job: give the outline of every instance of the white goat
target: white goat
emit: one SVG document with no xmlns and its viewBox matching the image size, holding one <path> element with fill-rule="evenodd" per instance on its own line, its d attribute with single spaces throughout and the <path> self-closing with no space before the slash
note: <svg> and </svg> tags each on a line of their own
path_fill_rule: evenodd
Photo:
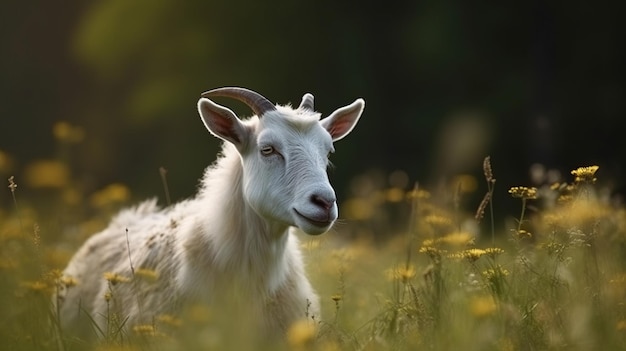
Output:
<svg viewBox="0 0 626 351">
<path fill-rule="evenodd" d="M 290 227 L 296 227 L 311 235 L 321 234 L 331 227 L 338 215 L 335 193 L 327 177 L 328 154 L 334 151 L 333 143 L 347 135 L 356 124 L 364 108 L 362 98 L 322 119 L 313 109 L 313 95 L 305 94 L 298 108 L 274 105 L 258 93 L 242 88 L 220 88 L 203 93 L 198 105 L 200 115 L 209 132 L 225 141 L 221 157 L 206 170 L 199 193 L 193 198 L 160 210 L 153 199 L 116 215 L 107 228 L 88 239 L 71 260 L 63 275 L 77 279 L 78 285 L 63 287 L 56 298 L 62 328 L 84 335 L 94 334 L 94 320 L 102 331 L 111 328 L 112 316 L 126 328 L 142 324 L 151 324 L 160 315 L 180 312 L 182 306 L 197 301 L 219 304 L 233 292 L 247 302 L 245 313 L 269 331 L 282 332 L 297 319 L 319 315 L 319 300 L 306 277 L 297 238 L 290 231 Z M 247 104 L 256 114 L 249 120 L 240 120 L 231 110 L 208 99 L 216 96 L 231 97 Z M 146 272 L 157 275 L 156 279 L 141 279 Z M 104 279 L 106 271 L 119 275 Z"/>
</svg>

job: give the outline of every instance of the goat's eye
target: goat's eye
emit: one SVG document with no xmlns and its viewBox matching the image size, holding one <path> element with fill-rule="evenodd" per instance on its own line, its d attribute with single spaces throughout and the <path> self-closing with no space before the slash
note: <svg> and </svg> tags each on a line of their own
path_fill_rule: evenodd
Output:
<svg viewBox="0 0 626 351">
<path fill-rule="evenodd" d="M 268 156 L 274 153 L 275 151 L 274 147 L 267 145 L 269 146 L 263 146 L 260 150 L 261 154 L 265 156 Z"/>
</svg>

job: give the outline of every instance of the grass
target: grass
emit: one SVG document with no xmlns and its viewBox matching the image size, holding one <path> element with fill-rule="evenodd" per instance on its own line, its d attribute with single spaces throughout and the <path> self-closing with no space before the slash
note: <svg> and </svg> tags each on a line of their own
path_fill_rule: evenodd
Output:
<svg viewBox="0 0 626 351">
<path fill-rule="evenodd" d="M 19 179 L 9 179 L 8 208 L 0 212 L 0 341 L 4 349 L 19 350 L 180 350 L 211 349 L 380 350 L 606 350 L 623 349 L 626 341 L 626 210 L 622 207 L 609 204 L 596 184 L 596 167 L 585 167 L 572 171 L 572 179 L 537 187 L 511 187 L 507 192 L 519 201 L 519 212 L 503 232 L 496 232 L 494 209 L 495 180 L 488 157 L 484 165 L 487 193 L 476 210 L 460 206 L 467 194 L 461 184 L 453 184 L 449 195 L 435 195 L 416 186 L 412 190 L 398 185 L 365 186 L 343 204 L 341 212 L 346 219 L 330 233 L 319 237 L 302 237 L 302 248 L 307 258 L 309 275 L 322 300 L 323 319 L 293 324 L 283 342 L 266 341 L 247 320 L 234 320 L 228 310 L 219 306 L 193 306 L 176 316 L 164 315 L 153 322 L 124 331 L 124 315 L 107 315 L 108 329 L 97 331 L 101 338 L 93 343 L 76 339 L 60 328 L 50 300 L 55 290 L 77 284 L 59 273 L 85 237 L 106 225 L 107 218 L 129 200 L 128 189 L 118 183 L 90 196 L 72 196 L 72 185 L 66 181 L 57 187 L 57 205 L 72 216 L 53 214 L 50 219 L 34 210 L 33 200 L 21 198 Z M 132 284 L 132 279 L 158 279 L 158 272 L 134 272 L 134 278 L 107 275 L 110 289 L 104 299 L 114 298 L 116 284 Z M 93 215 L 76 209 L 85 207 L 94 208 Z"/>
</svg>

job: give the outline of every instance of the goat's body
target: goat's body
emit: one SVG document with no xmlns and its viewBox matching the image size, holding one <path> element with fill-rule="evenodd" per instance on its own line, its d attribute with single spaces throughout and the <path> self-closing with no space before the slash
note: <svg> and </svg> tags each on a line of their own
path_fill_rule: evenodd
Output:
<svg viewBox="0 0 626 351">
<path fill-rule="evenodd" d="M 272 331 L 283 330 L 296 319 L 317 315 L 319 310 L 318 299 L 304 273 L 297 237 L 289 232 L 289 227 L 267 228 L 263 221 L 245 202 L 241 194 L 242 178 L 241 159 L 232 145 L 226 143 L 223 156 L 206 172 L 202 190 L 196 198 L 179 203 L 172 207 L 159 210 L 154 201 L 145 202 L 137 207 L 120 213 L 105 230 L 91 237 L 74 256 L 64 273 L 78 280 L 78 285 L 63 290 L 60 296 L 61 324 L 67 328 L 77 330 L 93 327 L 87 313 L 103 330 L 113 327 L 111 318 L 116 317 L 118 323 L 125 320 L 126 327 L 143 324 L 151 325 L 161 315 L 179 313 L 182 305 L 194 302 L 222 303 L 225 297 L 217 292 L 239 295 L 239 301 L 247 301 L 247 312 L 261 322 L 261 326 Z M 131 280 L 114 284 L 104 279 L 104 272 L 112 272 Z M 153 272 L 157 277 L 146 277 L 144 272 Z M 110 297 L 109 301 L 104 297 L 108 292 Z"/>
<path fill-rule="evenodd" d="M 197 105 L 204 124 L 210 132 L 224 141 L 222 155 L 205 173 L 199 195 L 164 209 L 159 209 L 154 200 L 120 213 L 106 229 L 90 238 L 71 260 L 63 275 L 77 279 L 78 285 L 61 286 L 55 299 L 62 328 L 86 335 L 91 329 L 109 333 L 142 325 L 153 325 L 163 315 L 176 314 L 195 302 L 218 306 L 229 304 L 237 310 L 239 319 L 246 319 L 263 334 L 284 332 L 295 320 L 305 317 L 319 319 L 319 300 L 306 277 L 297 237 L 289 231 L 295 226 L 310 235 L 322 234 L 332 226 L 338 216 L 335 192 L 327 177 L 328 154 L 334 151 L 333 143 L 348 134 L 357 122 L 364 107 L 364 101 L 360 99 L 322 119 L 320 114 L 313 111 L 313 96 L 305 93 L 300 107 L 275 106 L 257 93 L 241 88 L 221 88 L 204 93 Z M 205 98 L 213 95 L 234 97 L 247 104 L 258 114 L 243 122 L 230 110 Z"/>
</svg>

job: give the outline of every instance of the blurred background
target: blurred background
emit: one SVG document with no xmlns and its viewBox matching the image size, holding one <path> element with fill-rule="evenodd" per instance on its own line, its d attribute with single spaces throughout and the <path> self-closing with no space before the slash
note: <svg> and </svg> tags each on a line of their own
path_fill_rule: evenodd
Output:
<svg viewBox="0 0 626 351">
<path fill-rule="evenodd" d="M 498 190 L 505 196 L 508 187 L 550 181 L 559 173 L 570 180 L 569 171 L 579 166 L 600 165 L 599 178 L 609 182 L 615 194 L 623 192 L 626 143 L 622 124 L 626 111 L 624 7 L 618 2 L 545 2 L 396 1 L 392 3 L 320 1 L 175 1 L 119 0 L 54 2 L 34 0 L 4 2 L 0 17 L 0 70 L 0 174 L 4 180 L 14 174 L 23 197 L 73 185 L 73 193 L 63 193 L 65 200 L 77 202 L 113 183 L 126 184 L 134 200 L 157 195 L 163 204 L 163 190 L 159 167 L 165 167 L 173 201 L 193 195 L 204 168 L 214 160 L 220 143 L 203 128 L 195 108 L 200 92 L 225 85 L 250 87 L 276 103 L 298 103 L 306 91 L 315 94 L 317 110 L 326 114 L 363 96 L 367 110 L 354 132 L 338 144 L 330 176 L 341 199 L 352 195 L 365 178 L 409 189 L 415 181 L 434 188 L 463 173 L 476 179 L 476 206 L 486 188 L 482 175 L 482 159 L 490 154 Z M 251 113 L 244 105 L 221 100 L 243 117 Z M 0 207 L 11 207 L 11 196 L 0 196 Z"/>
</svg>

